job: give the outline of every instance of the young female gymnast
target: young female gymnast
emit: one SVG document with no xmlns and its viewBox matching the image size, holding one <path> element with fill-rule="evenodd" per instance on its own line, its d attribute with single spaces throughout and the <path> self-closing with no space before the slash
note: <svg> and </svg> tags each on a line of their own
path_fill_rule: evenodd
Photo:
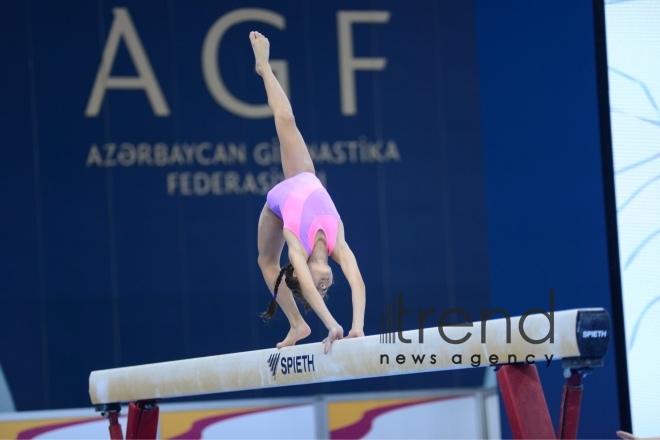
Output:
<svg viewBox="0 0 660 440">
<path fill-rule="evenodd" d="M 305 307 L 305 311 L 314 310 L 328 330 L 328 336 L 323 341 L 326 355 L 333 341 L 343 338 L 343 330 L 328 310 L 324 301 L 327 291 L 333 280 L 333 275 L 328 263 L 328 256 L 332 257 L 340 266 L 349 283 L 352 293 L 353 317 L 352 326 L 347 338 L 364 336 L 365 288 L 355 257 L 344 238 L 344 226 L 330 197 L 315 174 L 315 170 L 306 145 L 296 125 L 290 103 L 269 65 L 269 40 L 258 32 L 251 32 L 249 36 L 255 57 L 257 73 L 262 77 L 270 106 L 273 112 L 281 153 L 281 159 L 285 180 L 276 186 L 268 193 L 267 202 L 260 215 L 258 227 L 258 263 L 273 296 L 269 309 L 261 315 L 266 320 L 274 316 L 278 303 L 286 315 L 291 327 L 285 339 L 277 344 L 277 348 L 292 345 L 309 335 L 311 330 L 304 320 L 294 300 L 294 295 Z M 280 268 L 280 258 L 285 241 L 288 247 L 289 265 Z"/>
</svg>

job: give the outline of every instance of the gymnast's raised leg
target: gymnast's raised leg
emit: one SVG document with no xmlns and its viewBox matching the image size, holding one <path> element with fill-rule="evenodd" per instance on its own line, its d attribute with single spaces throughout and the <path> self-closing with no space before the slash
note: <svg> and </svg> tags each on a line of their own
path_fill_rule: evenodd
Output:
<svg viewBox="0 0 660 440">
<path fill-rule="evenodd" d="M 269 104 L 273 112 L 282 158 L 282 166 L 286 179 L 303 172 L 315 172 L 311 158 L 303 139 L 297 127 L 289 101 L 274 75 L 268 62 L 269 56 L 269 42 L 263 35 L 252 31 L 250 38 L 254 53 L 257 73 L 262 77 L 267 93 Z M 258 243 L 259 257 L 258 261 L 265 280 L 272 293 L 278 277 L 281 273 L 280 264 L 280 258 L 285 241 L 283 234 L 283 221 L 265 205 L 260 216 L 258 228 Z M 299 340 L 307 337 L 310 333 L 310 328 L 305 322 L 298 309 L 292 294 L 285 282 L 281 281 L 278 286 L 277 302 L 283 310 L 289 321 L 291 328 L 286 338 L 277 345 L 278 348 L 295 344 Z"/>
<path fill-rule="evenodd" d="M 267 39 L 258 32 L 250 32 L 250 38 L 255 56 L 257 73 L 262 77 L 267 93 L 269 106 L 273 111 L 277 134 L 280 142 L 281 160 L 284 174 L 287 179 L 303 172 L 315 173 L 312 160 L 303 138 L 296 125 L 290 102 L 273 73 L 269 64 L 269 44 Z"/>
</svg>

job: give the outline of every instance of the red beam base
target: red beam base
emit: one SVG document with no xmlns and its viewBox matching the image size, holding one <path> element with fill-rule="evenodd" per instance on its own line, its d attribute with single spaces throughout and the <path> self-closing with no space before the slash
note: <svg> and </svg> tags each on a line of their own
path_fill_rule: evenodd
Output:
<svg viewBox="0 0 660 440">
<path fill-rule="evenodd" d="M 513 438 L 520 439 L 541 439 L 556 438 L 536 366 L 527 364 L 512 364 L 503 366 L 497 371 L 497 376 L 503 401 L 510 425 Z"/>
<path fill-rule="evenodd" d="M 126 440 L 143 439 L 156 439 L 158 427 L 159 408 L 155 400 L 149 400 L 147 401 L 140 401 L 129 404 L 128 418 L 126 432 Z"/>
</svg>

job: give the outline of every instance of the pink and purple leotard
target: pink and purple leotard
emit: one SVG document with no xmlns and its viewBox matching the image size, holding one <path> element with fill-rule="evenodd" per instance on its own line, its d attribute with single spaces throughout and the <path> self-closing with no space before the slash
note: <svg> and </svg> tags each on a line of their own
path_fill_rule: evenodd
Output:
<svg viewBox="0 0 660 440">
<path fill-rule="evenodd" d="M 267 198 L 267 205 L 275 214 L 283 220 L 283 227 L 293 233 L 299 240 L 307 252 L 311 254 L 315 236 L 320 229 L 325 233 L 328 256 L 332 253 L 336 243 L 338 229 L 340 217 L 331 198 L 315 174 L 307 172 L 296 175 L 281 182 L 269 191 Z"/>
</svg>

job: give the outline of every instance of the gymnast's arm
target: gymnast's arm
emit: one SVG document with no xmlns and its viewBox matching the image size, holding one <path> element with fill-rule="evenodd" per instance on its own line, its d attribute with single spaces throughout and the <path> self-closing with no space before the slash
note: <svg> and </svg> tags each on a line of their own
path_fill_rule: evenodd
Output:
<svg viewBox="0 0 660 440">
<path fill-rule="evenodd" d="M 351 329 L 347 337 L 349 338 L 354 337 L 364 336 L 364 320 L 366 301 L 366 288 L 357 264 L 356 258 L 345 240 L 343 223 L 340 222 L 337 237 L 337 241 L 331 257 L 341 266 L 342 270 L 350 285 L 352 294 L 353 316 L 353 320 Z"/>
<path fill-rule="evenodd" d="M 283 232 L 287 243 L 289 260 L 295 270 L 303 295 L 308 303 L 327 328 L 329 332 L 328 337 L 324 340 L 325 348 L 324 352 L 327 354 L 330 348 L 330 344 L 335 340 L 343 338 L 343 330 L 331 314 L 317 289 L 307 265 L 307 260 L 302 251 L 302 248 L 299 242 L 291 232 L 285 229 Z"/>
<path fill-rule="evenodd" d="M 314 280 L 307 264 L 307 258 L 303 253 L 302 246 L 296 237 L 292 232 L 284 229 L 283 233 L 289 250 L 289 260 L 296 272 L 296 277 L 300 284 L 300 288 L 307 302 L 321 320 L 328 330 L 328 336 L 324 341 L 326 354 L 330 349 L 330 345 L 333 340 L 344 338 L 344 331 L 337 321 L 333 317 L 316 287 Z"/>
<path fill-rule="evenodd" d="M 315 285 L 307 264 L 306 260 L 301 251 L 296 243 L 289 243 L 291 240 L 287 240 L 289 249 L 288 254 L 289 260 L 293 266 L 303 294 L 306 300 L 328 329 L 339 325 L 336 320 L 332 316 L 317 289 Z"/>
</svg>

